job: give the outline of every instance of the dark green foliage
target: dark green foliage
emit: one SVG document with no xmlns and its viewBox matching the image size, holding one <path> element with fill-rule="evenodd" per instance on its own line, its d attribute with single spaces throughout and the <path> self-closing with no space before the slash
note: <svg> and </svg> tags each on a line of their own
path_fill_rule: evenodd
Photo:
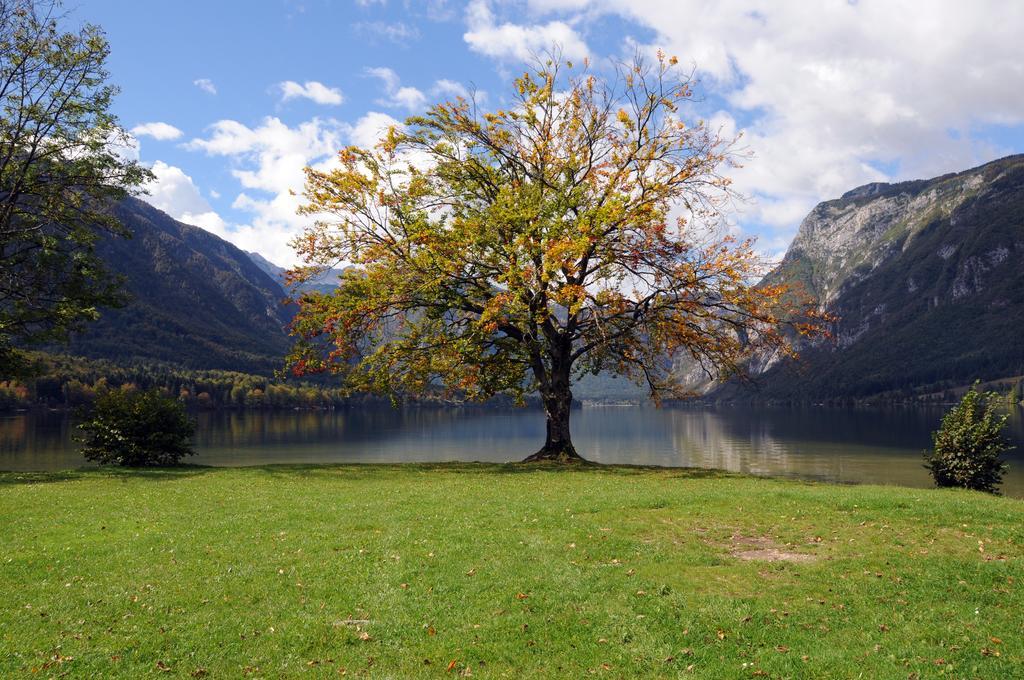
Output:
<svg viewBox="0 0 1024 680">
<path fill-rule="evenodd" d="M 108 84 L 105 63 L 109 49 L 101 29 L 91 25 L 65 32 L 58 2 L 51 0 L 12 0 L 0 2 L 0 378 L 8 378 L 26 367 L 18 347 L 62 340 L 98 316 L 97 307 L 121 302 L 118 282 L 94 252 L 100 236 L 127 236 L 127 232 L 108 206 L 152 175 L 136 161 L 125 160 L 116 147 L 128 144 L 128 137 L 109 110 L 117 89 Z"/>
<path fill-rule="evenodd" d="M 283 303 L 288 293 L 239 249 L 220 238 L 197 227 L 186 225 L 140 200 L 130 199 L 118 203 L 113 211 L 134 234 L 131 240 L 107 239 L 97 245 L 97 251 L 106 263 L 125 277 L 125 288 L 132 300 L 123 308 L 104 312 L 103 317 L 84 333 L 71 339 L 70 352 L 86 356 L 114 360 L 121 364 L 136 361 L 167 362 L 188 370 L 226 370 L 269 375 L 279 368 L 290 344 L 284 331 L 293 312 Z"/>
<path fill-rule="evenodd" d="M 80 440 L 83 444 L 82 452 L 86 459 L 104 464 L 112 464 L 132 467 L 177 464 L 185 456 L 195 454 L 189 443 L 195 431 L 195 424 L 188 416 L 182 403 L 156 390 L 137 392 L 125 390 L 112 390 L 97 399 L 90 417 L 78 427 L 85 434 Z"/>
<path fill-rule="evenodd" d="M 1008 415 L 996 415 L 994 401 L 999 397 L 994 393 L 979 393 L 975 384 L 964 396 L 961 401 L 944 416 L 940 429 L 933 433 L 933 450 L 925 453 L 926 464 L 938 487 L 958 487 L 995 493 L 1008 466 L 1001 459 L 1001 455 L 1012 448 L 1002 434 Z"/>
</svg>

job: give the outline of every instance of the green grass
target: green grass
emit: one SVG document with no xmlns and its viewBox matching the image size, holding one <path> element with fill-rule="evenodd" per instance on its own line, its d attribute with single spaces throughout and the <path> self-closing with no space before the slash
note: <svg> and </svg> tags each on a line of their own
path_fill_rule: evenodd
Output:
<svg viewBox="0 0 1024 680">
<path fill-rule="evenodd" d="M 343 669 L 347 676 L 601 677 L 826 678 L 1022 677 L 1024 667 L 1024 503 L 967 492 L 811 484 L 687 470 L 453 465 L 370 466 L 366 465 L 0 474 L 0 677 L 336 677 Z M 743 561 L 733 554 L 751 543 L 810 558 L 791 562 Z"/>
</svg>

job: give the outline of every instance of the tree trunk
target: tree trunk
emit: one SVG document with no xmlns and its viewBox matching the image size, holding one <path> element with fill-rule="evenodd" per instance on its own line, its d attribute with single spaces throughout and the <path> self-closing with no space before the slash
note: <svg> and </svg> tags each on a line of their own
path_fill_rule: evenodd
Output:
<svg viewBox="0 0 1024 680">
<path fill-rule="evenodd" d="M 552 385 L 547 389 L 542 390 L 542 398 L 547 419 L 545 444 L 541 449 L 524 460 L 524 462 L 536 462 L 547 461 L 567 463 L 579 463 L 585 461 L 576 451 L 571 441 L 570 422 L 572 395 L 569 385 L 568 376 L 566 376 L 564 382 L 560 380 L 558 384 Z"/>
</svg>

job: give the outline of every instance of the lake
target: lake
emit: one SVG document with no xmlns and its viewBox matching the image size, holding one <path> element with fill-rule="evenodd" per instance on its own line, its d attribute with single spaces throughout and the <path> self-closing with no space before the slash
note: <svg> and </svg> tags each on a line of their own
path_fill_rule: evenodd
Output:
<svg viewBox="0 0 1024 680">
<path fill-rule="evenodd" d="M 930 487 L 928 472 L 922 468 L 921 451 L 930 445 L 930 432 L 936 428 L 945 409 L 926 407 L 847 408 L 805 407 L 779 408 L 740 406 L 705 408 L 608 407 L 587 407 L 573 412 L 574 441 L 580 454 L 596 462 L 713 468 L 758 475 L 784 476 L 848 483 L 875 483 Z M 425 408 L 374 408 L 330 411 L 228 411 L 199 413 L 195 455 L 188 463 L 226 466 L 289 463 L 480 461 L 499 462 L 519 460 L 539 448 L 544 438 L 544 420 L 540 411 L 521 409 L 506 410 Z M 75 427 L 70 417 L 62 412 L 0 415 L 0 470 L 57 470 L 81 467 L 85 464 L 71 439 Z M 1005 494 L 1024 498 L 1024 413 L 1018 408 L 1011 415 L 1009 435 L 1018 448 L 1007 456 L 1011 466 L 1002 488 Z"/>
</svg>

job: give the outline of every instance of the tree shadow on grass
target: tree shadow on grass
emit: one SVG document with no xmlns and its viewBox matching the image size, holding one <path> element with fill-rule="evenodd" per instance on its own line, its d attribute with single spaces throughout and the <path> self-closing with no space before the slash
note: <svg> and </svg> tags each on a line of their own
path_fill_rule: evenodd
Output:
<svg viewBox="0 0 1024 680">
<path fill-rule="evenodd" d="M 514 475 L 569 474 L 624 476 L 655 474 L 668 479 L 715 479 L 742 478 L 746 475 L 713 469 L 628 465 L 605 465 L 593 463 L 562 464 L 554 463 L 417 462 L 413 463 L 379 463 L 275 464 L 233 467 L 223 466 L 184 465 L 169 467 L 147 467 L 133 468 L 105 466 L 55 472 L 0 472 L 0 487 L 104 479 L 131 481 L 162 482 L 175 481 L 221 471 L 235 470 L 245 472 L 252 472 L 277 478 L 328 478 L 348 480 L 380 478 L 383 473 L 418 474 Z"/>
<path fill-rule="evenodd" d="M 103 466 L 53 472 L 0 472 L 0 487 L 86 480 L 109 479 L 128 481 L 140 480 L 157 482 L 164 481 L 173 481 L 208 473 L 217 469 L 213 467 L 196 465 L 181 465 L 168 467 L 140 467 L 136 468 L 109 466 Z"/>
<path fill-rule="evenodd" d="M 593 463 L 573 464 L 542 463 L 438 462 L 416 463 L 344 463 L 312 464 L 272 464 L 245 468 L 276 477 L 318 477 L 322 476 L 339 477 L 346 479 L 379 478 L 382 473 L 400 473 L 494 475 L 572 474 L 623 476 L 657 474 L 670 479 L 711 479 L 742 478 L 746 475 L 715 469 L 628 465 L 605 465 Z"/>
</svg>

